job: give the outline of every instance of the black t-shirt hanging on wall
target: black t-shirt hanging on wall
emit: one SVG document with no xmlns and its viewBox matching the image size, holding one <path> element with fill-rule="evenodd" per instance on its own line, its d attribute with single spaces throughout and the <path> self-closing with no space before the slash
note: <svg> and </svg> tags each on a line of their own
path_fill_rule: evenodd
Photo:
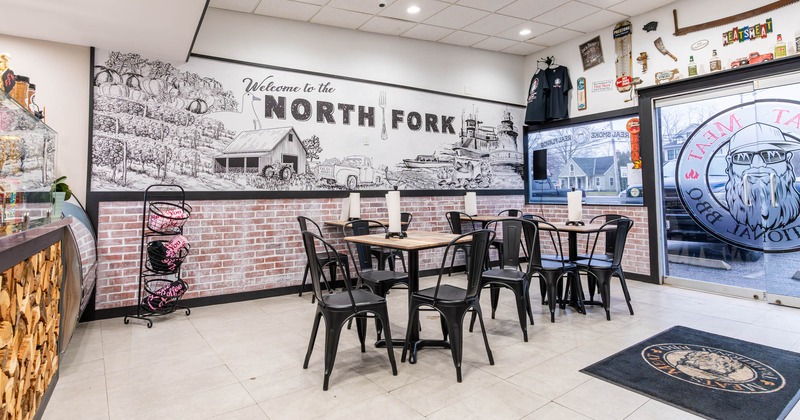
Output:
<svg viewBox="0 0 800 420">
<path fill-rule="evenodd" d="M 555 119 L 564 119 L 569 117 L 569 113 L 568 92 L 572 89 L 572 85 L 570 79 L 567 67 L 563 66 L 558 66 L 553 68 L 549 68 L 544 71 L 550 91 L 547 97 L 547 112 L 546 116 L 548 120 Z"/>
<path fill-rule="evenodd" d="M 525 124 L 536 124 L 544 122 L 547 117 L 547 95 L 549 88 L 547 77 L 545 75 L 545 71 L 537 70 L 532 78 L 529 89 L 529 93 L 527 99 L 527 104 L 525 120 Z"/>
</svg>

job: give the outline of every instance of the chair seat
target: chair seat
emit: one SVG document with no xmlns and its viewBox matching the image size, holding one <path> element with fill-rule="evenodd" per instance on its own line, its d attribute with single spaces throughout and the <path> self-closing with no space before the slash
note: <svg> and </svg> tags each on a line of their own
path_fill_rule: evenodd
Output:
<svg viewBox="0 0 800 420">
<path fill-rule="evenodd" d="M 544 260 L 544 258 L 541 262 L 541 266 L 542 270 L 548 271 L 555 270 L 559 270 L 563 268 L 567 270 L 576 268 L 576 264 L 572 262 L 565 262 L 550 260 Z"/>
<path fill-rule="evenodd" d="M 607 269 L 612 269 L 612 263 L 611 261 L 592 259 L 590 264 L 590 259 L 583 259 L 575 261 L 575 265 L 582 267 L 590 268 Z"/>
<path fill-rule="evenodd" d="M 324 305 L 331 308 L 349 308 L 353 305 L 348 295 L 347 291 L 343 291 L 332 294 L 324 295 L 323 300 Z M 356 306 L 378 304 L 385 302 L 385 298 L 379 296 L 363 289 L 354 289 L 351 290 Z"/>
<path fill-rule="evenodd" d="M 490 282 L 494 280 L 507 281 L 522 281 L 525 277 L 527 273 L 514 269 L 492 269 L 483 271 L 482 278 L 484 282 Z"/>
<path fill-rule="evenodd" d="M 438 301 L 442 302 L 453 301 L 458 301 L 462 303 L 466 300 L 467 290 L 459 287 L 444 284 L 439 287 L 439 291 L 437 297 Z M 424 289 L 414 294 L 415 296 L 430 299 L 428 300 L 433 300 L 436 287 L 429 287 L 431 288 Z"/>
<path fill-rule="evenodd" d="M 391 282 L 408 281 L 408 273 L 384 270 L 372 270 L 370 271 L 362 271 L 361 276 L 364 281 L 370 281 L 379 283 L 386 282 Z"/>
<path fill-rule="evenodd" d="M 555 261 L 569 261 L 568 256 L 564 256 L 562 257 L 557 255 L 551 254 L 544 254 L 540 256 L 542 260 Z"/>
</svg>

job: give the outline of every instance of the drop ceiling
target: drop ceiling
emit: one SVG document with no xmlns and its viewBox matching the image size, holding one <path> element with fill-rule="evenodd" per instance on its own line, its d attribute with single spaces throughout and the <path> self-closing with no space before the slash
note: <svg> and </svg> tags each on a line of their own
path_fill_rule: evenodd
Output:
<svg viewBox="0 0 800 420">
<path fill-rule="evenodd" d="M 211 7 L 363 31 L 463 46 L 524 56 L 614 24 L 627 18 L 647 12 L 675 1 L 672 0 L 420 0 L 210 0 Z M 411 14 L 406 11 L 412 4 L 421 8 L 417 14 Z M 531 31 L 523 36 L 519 33 L 524 29 Z"/>
</svg>

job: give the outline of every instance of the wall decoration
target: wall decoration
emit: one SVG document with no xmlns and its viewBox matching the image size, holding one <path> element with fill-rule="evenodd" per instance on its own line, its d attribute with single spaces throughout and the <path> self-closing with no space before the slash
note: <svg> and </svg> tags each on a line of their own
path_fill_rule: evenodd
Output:
<svg viewBox="0 0 800 420">
<path fill-rule="evenodd" d="M 675 30 L 674 35 L 680 36 L 712 28 L 734 23 L 761 15 L 798 2 L 799 0 L 779 0 L 772 3 L 747 11 L 719 19 L 682 28 L 678 27 L 678 21 L 677 10 L 673 8 L 673 17 Z"/>
<path fill-rule="evenodd" d="M 663 43 L 662 37 L 658 37 L 654 42 L 654 44 L 658 50 L 660 52 L 664 55 L 671 57 L 674 61 L 678 61 L 677 57 L 670 53 L 666 48 Z"/>
<path fill-rule="evenodd" d="M 395 185 L 410 190 L 455 189 L 521 189 L 523 157 L 516 124 L 522 121 L 523 107 L 347 78 L 198 56 L 179 66 L 133 54 L 96 50 L 95 59 L 91 181 L 91 191 L 141 191 L 152 183 L 176 183 L 191 191 L 312 191 L 390 189 Z"/>
<path fill-rule="evenodd" d="M 723 33 L 723 46 L 727 46 L 736 43 L 741 43 L 745 41 L 759 39 L 766 39 L 769 33 L 773 32 L 772 18 L 768 18 L 765 23 L 757 24 L 751 26 L 739 27 L 735 27 L 731 30 Z"/>
<path fill-rule="evenodd" d="M 631 146 L 631 155 L 632 169 L 641 169 L 642 165 L 640 150 L 639 136 L 640 130 L 640 122 L 638 117 L 634 117 L 627 121 L 626 126 L 626 130 L 630 134 Z"/>
<path fill-rule="evenodd" d="M 632 25 L 628 20 L 617 23 L 613 31 L 613 36 L 615 44 L 616 62 L 616 84 L 618 92 L 626 92 L 632 89 L 632 56 L 631 31 Z"/>
<path fill-rule="evenodd" d="M 702 49 L 709 45 L 709 41 L 706 39 L 702 39 L 695 42 L 690 46 L 693 51 L 697 51 Z"/>
<path fill-rule="evenodd" d="M 579 112 L 587 109 L 586 81 L 586 79 L 584 76 L 577 79 L 577 95 L 578 105 L 577 105 Z"/>
<path fill-rule="evenodd" d="M 596 81 L 592 83 L 592 92 L 597 92 L 608 91 L 612 90 L 614 84 L 614 80 L 602 80 L 600 81 Z"/>
<path fill-rule="evenodd" d="M 649 22 L 643 26 L 642 30 L 649 32 L 657 30 L 658 22 L 654 21 L 651 21 Z"/>
<path fill-rule="evenodd" d="M 757 52 L 750 52 L 748 57 L 744 57 L 738 58 L 734 60 L 730 63 L 730 68 L 734 68 L 745 65 L 751 64 L 755 64 L 767 61 L 770 61 L 774 59 L 773 53 L 761 54 Z"/>
<path fill-rule="evenodd" d="M 642 67 L 642 73 L 647 73 L 647 61 L 649 57 L 647 53 L 648 52 L 640 52 L 640 53 L 636 60 Z"/>
<path fill-rule="evenodd" d="M 655 73 L 655 83 L 660 84 L 664 82 L 667 82 L 680 79 L 682 76 L 678 69 L 677 68 L 670 70 L 666 70 Z"/>
<path fill-rule="evenodd" d="M 579 45 L 579 49 L 583 66 L 583 70 L 585 71 L 600 64 L 604 63 L 601 41 L 599 36 L 598 36 L 584 43 Z"/>
</svg>

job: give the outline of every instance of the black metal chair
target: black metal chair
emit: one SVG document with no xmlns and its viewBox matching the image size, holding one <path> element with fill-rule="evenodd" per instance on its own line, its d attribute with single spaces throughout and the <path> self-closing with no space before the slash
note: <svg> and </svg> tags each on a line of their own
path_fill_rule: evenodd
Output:
<svg viewBox="0 0 800 420">
<path fill-rule="evenodd" d="M 521 217 L 522 213 L 519 209 L 504 209 L 497 213 L 498 216 L 505 216 L 511 218 Z M 496 238 L 491 245 L 491 247 L 495 248 L 497 252 L 498 256 L 498 262 L 503 261 L 503 247 L 502 238 Z M 486 223 L 482 226 L 485 228 L 489 225 Z M 490 269 L 491 263 L 486 267 Z"/>
<path fill-rule="evenodd" d="M 589 275 L 590 299 L 593 298 L 594 291 L 592 285 L 592 280 L 596 281 L 605 311 L 607 320 L 610 320 L 610 280 L 615 275 L 619 278 L 630 314 L 635 315 L 631 303 L 631 298 L 626 283 L 623 270 L 621 266 L 627 236 L 633 225 L 633 220 L 624 217 L 604 223 L 602 227 L 609 226 L 616 226 L 616 235 L 614 243 L 614 251 L 610 261 L 598 259 L 594 258 L 599 237 L 599 235 L 596 235 L 589 259 L 582 259 L 575 262 L 577 266 L 581 271 L 585 271 Z"/>
<path fill-rule="evenodd" d="M 523 271 L 519 269 L 519 260 L 520 248 L 527 249 L 527 255 L 531 254 L 533 246 L 538 239 L 538 228 L 532 221 L 518 218 L 511 218 L 492 221 L 487 224 L 487 229 L 495 230 L 495 226 L 501 226 L 503 254 L 504 258 L 500 263 L 500 268 L 487 270 L 482 273 L 481 282 L 482 289 L 490 286 L 492 312 L 491 316 L 494 320 L 499 298 L 499 290 L 501 286 L 514 291 L 520 325 L 523 332 L 524 342 L 528 341 L 526 313 L 530 320 L 530 325 L 534 324 L 529 295 L 530 281 L 534 266 L 529 264 L 527 270 Z M 471 333 L 475 320 L 475 314 L 474 312 L 469 326 Z M 527 240 L 523 242 L 523 238 L 532 238 L 532 240 Z"/>
<path fill-rule="evenodd" d="M 564 309 L 566 305 L 566 299 L 561 299 L 562 291 L 562 278 L 566 276 L 571 277 L 571 289 L 576 295 L 571 297 L 579 312 L 585 313 L 581 292 L 579 272 L 577 266 L 573 263 L 568 261 L 568 256 L 564 255 L 561 238 L 561 233 L 555 225 L 544 221 L 536 220 L 535 222 L 539 233 L 539 240 L 525 236 L 525 241 L 533 241 L 533 244 L 525 244 L 531 251 L 529 262 L 529 269 L 532 275 L 538 275 L 540 279 L 540 291 L 543 303 L 548 302 L 551 318 L 551 322 L 555 322 L 555 312 L 556 304 L 561 300 L 561 308 Z M 555 252 L 552 259 L 545 259 L 541 252 L 541 234 L 546 230 Z"/>
<path fill-rule="evenodd" d="M 467 213 L 456 211 L 451 211 L 446 213 L 446 217 L 452 234 L 462 235 L 462 234 L 478 230 L 477 222 Z M 470 255 L 469 244 L 456 244 L 454 250 L 451 260 L 448 276 L 452 276 L 452 269 L 457 251 L 463 251 L 467 257 Z M 465 232 L 463 227 L 463 223 L 468 223 L 469 230 Z M 467 260 L 467 266 L 469 263 Z"/>
<path fill-rule="evenodd" d="M 443 326 L 446 326 L 446 333 L 450 338 L 450 346 L 458 382 L 462 382 L 461 366 L 463 347 L 463 325 L 466 314 L 469 310 L 475 311 L 479 319 L 490 366 L 495 363 L 490 349 L 480 306 L 480 281 L 482 269 L 488 250 L 489 246 L 495 235 L 493 231 L 482 229 L 461 235 L 449 243 L 445 249 L 440 268 L 436 286 L 411 293 L 409 300 L 409 320 L 413 320 L 416 312 L 423 306 L 431 307 L 440 313 Z M 448 254 L 455 251 L 457 242 L 465 237 L 471 237 L 470 247 L 471 253 L 469 263 L 466 288 L 441 283 Z M 406 340 L 401 359 L 404 363 L 409 347 L 412 328 L 418 328 L 415 322 L 410 322 L 407 327 Z"/>
<path fill-rule="evenodd" d="M 382 248 L 383 247 L 375 247 L 371 249 L 371 255 L 378 259 L 378 268 L 383 270 L 387 262 L 390 270 L 395 271 L 395 258 L 399 257 L 403 267 L 403 271 L 407 273 L 407 269 L 404 256 L 402 251 L 398 250 Z M 401 231 L 406 232 L 413 218 L 413 214 L 406 212 L 401 212 Z"/>
<path fill-rule="evenodd" d="M 356 318 L 357 331 L 361 346 L 361 353 L 366 351 L 365 341 L 366 323 L 366 318 L 375 318 L 377 323 L 384 326 L 385 330 L 387 352 L 392 369 L 392 374 L 397 376 L 397 369 L 392 344 L 387 304 L 385 298 L 363 289 L 352 289 L 349 277 L 344 276 L 345 290 L 331 294 L 322 294 L 321 277 L 323 264 L 318 260 L 317 255 L 324 253 L 329 253 L 328 264 L 340 267 L 342 265 L 335 264 L 337 251 L 320 236 L 308 231 L 302 233 L 304 247 L 309 264 L 312 281 L 313 292 L 317 300 L 317 307 L 308 347 L 303 366 L 304 370 L 308 368 L 321 318 L 325 318 L 325 342 L 323 390 L 327 390 L 335 360 L 341 331 L 344 325 L 349 319 Z M 322 252 L 317 252 L 317 246 L 321 246 Z"/>
<path fill-rule="evenodd" d="M 599 260 L 611 261 L 613 254 L 613 248 L 616 238 L 616 230 L 610 230 L 604 233 L 605 241 L 605 249 L 602 253 L 598 252 L 594 255 L 594 259 Z M 591 219 L 589 223 L 603 223 L 614 220 L 628 217 L 618 214 L 613 214 L 609 213 L 596 216 Z M 578 259 L 586 259 L 590 258 L 590 245 L 597 240 L 592 241 L 592 235 L 596 236 L 600 234 L 599 232 L 586 234 L 585 247 L 584 253 L 578 253 Z"/>
<path fill-rule="evenodd" d="M 542 229 L 539 232 L 541 243 L 549 244 L 554 249 L 559 249 L 560 243 L 560 235 L 556 235 L 555 232 Z M 558 252 L 550 254 L 541 254 L 541 258 L 545 260 L 562 261 L 569 262 L 568 255 Z M 543 216 L 530 214 L 526 214 L 521 217 L 536 222 L 548 222 Z M 546 237 L 543 239 L 540 237 L 542 236 Z M 555 245 L 558 241 L 559 245 Z"/>
<path fill-rule="evenodd" d="M 336 264 L 328 264 L 335 261 L 342 264 L 346 277 L 350 277 L 348 258 L 345 253 L 337 252 L 334 256 L 334 260 L 328 260 L 329 254 L 321 251 L 317 258 L 322 266 L 328 266 L 330 271 L 330 284 L 323 274 L 323 280 L 329 293 L 336 280 Z M 322 231 L 319 225 L 310 218 L 303 216 L 297 216 L 297 220 L 300 226 L 301 232 L 309 230 L 312 225 L 314 229 L 310 231 L 322 237 Z M 309 273 L 309 263 L 307 262 L 304 272 L 303 280 L 301 286 L 300 291 L 298 296 L 302 296 L 303 292 Z M 312 304 L 317 298 L 312 294 Z"/>
<path fill-rule="evenodd" d="M 396 271 L 375 269 L 373 265 L 371 247 L 370 245 L 347 242 L 348 253 L 350 254 L 358 280 L 357 288 L 366 287 L 373 293 L 381 297 L 385 297 L 390 289 L 398 285 L 404 285 L 408 288 L 409 280 L 408 274 Z M 381 232 L 387 232 L 386 226 L 377 221 L 364 219 L 347 222 L 343 227 L 344 236 L 370 234 L 370 227 L 378 228 Z M 376 325 L 378 341 L 381 339 L 381 325 Z"/>
</svg>

